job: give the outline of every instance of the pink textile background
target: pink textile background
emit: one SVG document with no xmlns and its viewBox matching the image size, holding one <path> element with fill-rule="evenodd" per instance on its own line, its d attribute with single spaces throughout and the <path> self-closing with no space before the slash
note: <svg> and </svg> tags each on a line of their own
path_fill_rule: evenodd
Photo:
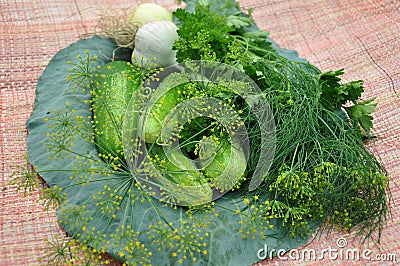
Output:
<svg viewBox="0 0 400 266">
<path fill-rule="evenodd" d="M 323 234 L 306 248 L 321 251 L 329 247 L 337 248 L 337 239 L 346 238 L 348 242 L 347 248 L 372 249 L 371 257 L 380 254 L 394 254 L 400 262 L 400 207 L 400 140 L 400 39 L 400 0 L 254 0 L 240 0 L 240 6 L 245 9 L 254 8 L 253 15 L 259 27 L 270 32 L 272 38 L 285 48 L 297 50 L 300 54 L 322 70 L 345 69 L 344 81 L 360 79 L 365 80 L 365 98 L 375 97 L 379 104 L 374 115 L 374 132 L 378 137 L 367 145 L 388 170 L 393 198 L 392 205 L 392 215 L 388 220 L 379 245 L 360 247 L 357 242 L 351 242 L 351 234 L 343 233 Z M 128 0 L 72 0 L 0 0 L 0 182 L 0 265 L 41 265 L 38 260 L 47 244 L 45 239 L 51 236 L 64 234 L 57 224 L 56 210 L 44 210 L 40 202 L 38 190 L 26 197 L 16 191 L 16 186 L 9 184 L 14 165 L 23 165 L 27 135 L 25 124 L 33 108 L 37 80 L 52 57 L 61 49 L 78 40 L 82 35 L 92 33 L 98 18 L 97 14 L 103 8 L 132 8 L 142 1 Z M 396 265 L 389 261 L 332 259 L 326 258 L 322 262 L 333 265 Z M 322 263 L 317 260 L 305 261 L 285 260 L 274 259 L 259 264 L 266 265 L 299 264 L 316 265 Z M 155 1 L 172 10 L 177 6 L 173 0 Z"/>
</svg>

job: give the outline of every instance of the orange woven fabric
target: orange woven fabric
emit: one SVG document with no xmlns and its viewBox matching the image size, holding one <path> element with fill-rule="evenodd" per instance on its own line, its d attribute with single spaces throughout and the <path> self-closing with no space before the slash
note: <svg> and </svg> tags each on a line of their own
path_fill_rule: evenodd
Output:
<svg viewBox="0 0 400 266">
<path fill-rule="evenodd" d="M 400 197 L 400 63 L 400 2 L 396 0 L 254 0 L 240 0 L 240 6 L 245 9 L 254 8 L 253 15 L 259 27 L 270 32 L 272 38 L 285 48 L 296 50 L 313 64 L 323 70 L 345 69 L 344 81 L 361 79 L 365 81 L 365 98 L 375 97 L 379 104 L 374 115 L 374 133 L 378 138 L 368 143 L 368 147 L 381 161 L 388 171 L 393 198 L 392 205 L 392 215 L 388 220 L 379 245 L 361 247 L 355 242 L 351 242 L 351 234 L 335 233 L 328 235 L 324 233 L 307 247 L 321 252 L 328 247 L 337 248 L 337 239 L 345 237 L 348 242 L 347 249 L 371 249 L 371 259 L 380 254 L 394 254 L 400 262 L 400 211 L 399 207 Z M 53 55 L 61 49 L 76 41 L 84 35 L 93 33 L 99 14 L 103 8 L 111 8 L 117 10 L 134 7 L 141 1 L 129 0 L 81 0 L 77 1 L 45 0 L 0 0 L 0 172 L 0 265 L 42 265 L 37 261 L 43 254 L 43 248 L 49 247 L 45 239 L 64 234 L 58 225 L 55 210 L 45 210 L 42 206 L 38 190 L 26 197 L 16 190 L 16 186 L 9 183 L 12 178 L 13 166 L 25 164 L 27 134 L 25 124 L 33 108 L 37 80 Z M 350 260 L 343 258 L 325 258 L 322 262 L 334 265 L 352 265 L 369 264 L 394 265 L 395 262 L 371 260 Z M 260 265 L 294 265 L 298 264 L 317 265 L 321 264 L 321 260 L 300 261 L 296 260 L 277 260 L 265 261 Z M 172 10 L 178 5 L 172 0 L 154 1 Z"/>
</svg>

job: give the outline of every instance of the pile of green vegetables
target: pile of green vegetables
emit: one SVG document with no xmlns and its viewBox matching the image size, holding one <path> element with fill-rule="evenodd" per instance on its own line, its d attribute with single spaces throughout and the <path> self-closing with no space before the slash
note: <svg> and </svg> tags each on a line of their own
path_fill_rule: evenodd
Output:
<svg viewBox="0 0 400 266">
<path fill-rule="evenodd" d="M 292 51 L 283 49 L 256 26 L 250 14 L 245 14 L 234 0 L 204 1 L 186 1 L 186 7 L 170 13 L 160 6 L 153 4 L 140 5 L 128 18 L 126 25 L 133 29 L 134 39 L 123 43 L 115 34 L 119 32 L 126 34 L 127 29 L 117 29 L 107 39 L 95 37 L 80 43 L 56 57 L 51 64 L 56 64 L 84 45 L 88 46 L 85 57 L 80 55 L 69 63 L 68 83 L 60 82 L 65 88 L 64 94 L 56 93 L 53 98 L 68 99 L 64 109 L 52 110 L 37 105 L 29 122 L 28 156 L 35 169 L 51 187 L 44 194 L 60 203 L 59 213 L 61 224 L 77 242 L 67 242 L 53 254 L 64 264 L 65 249 L 75 245 L 88 245 L 94 251 L 86 258 L 88 262 L 98 261 L 92 255 L 96 253 L 108 253 L 129 265 L 146 264 L 178 264 L 240 265 L 257 262 L 257 250 L 267 242 L 270 248 L 293 248 L 306 241 L 318 226 L 322 229 L 354 230 L 361 239 L 379 239 L 388 211 L 389 178 L 380 163 L 365 147 L 364 142 L 371 138 L 372 114 L 376 105 L 373 100 L 361 101 L 363 81 L 341 82 L 342 70 L 322 72 Z M 260 119 L 246 100 L 237 93 L 246 84 L 227 80 L 218 84 L 179 74 L 163 77 L 163 71 L 172 65 L 190 63 L 196 60 L 221 63 L 248 77 L 252 84 L 256 84 L 272 115 L 274 146 L 274 155 L 263 173 L 260 184 L 251 181 L 258 168 L 264 146 L 263 133 L 267 125 L 259 123 Z M 50 98 L 40 92 L 49 86 L 45 73 L 39 83 L 38 97 Z M 245 140 L 232 137 L 234 130 L 243 127 L 247 133 Z M 186 119 L 178 122 L 169 116 L 172 111 L 184 115 Z M 159 89 L 180 79 L 185 80 L 167 91 Z M 217 178 L 228 169 L 236 178 Z M 188 101 L 199 108 L 188 110 L 181 108 Z M 148 174 L 142 180 L 138 176 L 155 170 L 163 176 Z M 146 101 L 150 96 L 156 98 L 150 110 Z M 168 148 L 168 144 L 178 140 L 179 147 Z M 183 187 L 181 191 L 168 188 L 172 184 Z M 103 49 L 91 59 L 89 52 Z M 49 154 L 47 164 L 42 159 L 43 154 Z M 106 55 L 111 53 L 114 58 L 110 63 Z M 138 115 L 147 111 L 145 121 Z M 167 138 L 162 134 L 171 129 Z M 200 99 L 215 99 L 207 103 Z M 211 108 L 216 116 L 207 113 Z M 195 187 L 188 193 L 185 188 Z M 46 148 L 40 153 L 41 145 Z"/>
<path fill-rule="evenodd" d="M 257 193 L 266 194 L 272 203 L 271 215 L 289 226 L 292 237 L 296 237 L 308 221 L 323 221 L 323 226 L 335 226 L 340 230 L 349 230 L 356 227 L 361 235 L 370 236 L 377 228 L 380 233 L 387 211 L 387 177 L 385 171 L 378 161 L 365 147 L 363 141 L 369 138 L 372 125 L 372 113 L 376 105 L 373 100 L 359 101 L 363 90 L 362 80 L 340 83 L 343 69 L 322 73 L 318 68 L 298 58 L 292 58 L 268 39 L 268 33 L 257 28 L 250 16 L 240 11 L 234 2 L 226 1 L 226 6 L 232 5 L 230 9 L 219 9 L 222 5 L 190 3 L 186 9 L 179 9 L 172 13 L 177 27 L 166 21 L 145 23 L 145 29 L 140 28 L 136 36 L 139 41 L 133 52 L 133 64 L 143 68 L 155 68 L 195 60 L 218 61 L 236 68 L 250 77 L 258 86 L 272 109 L 276 127 L 276 150 L 272 165 Z M 145 137 L 151 156 L 158 158 L 158 166 L 173 182 L 196 186 L 209 182 L 226 167 L 231 155 L 230 142 L 225 129 L 210 118 L 199 117 L 186 124 L 180 132 L 181 144 L 187 157 L 198 158 L 199 145 L 202 138 L 222 139 L 218 144 L 219 155 L 211 166 L 198 173 L 195 165 L 185 165 L 184 169 L 194 169 L 186 172 L 178 171 L 179 167 L 168 161 L 158 142 L 164 121 L 173 108 L 185 99 L 201 95 L 219 98 L 229 103 L 241 112 L 241 118 L 250 134 L 249 138 L 250 144 L 249 159 L 246 166 L 246 175 L 235 185 L 236 189 L 248 190 L 248 183 L 259 159 L 260 147 L 260 132 L 256 117 L 232 89 L 209 85 L 206 90 L 194 82 L 170 90 L 159 100 L 151 111 L 146 126 Z M 124 113 L 132 95 L 148 76 L 136 71 L 132 65 L 117 60 L 102 67 L 96 84 L 109 84 L 116 74 L 126 82 L 95 90 L 94 107 L 97 143 L 102 151 L 119 157 L 123 165 L 122 128 Z M 145 51 L 141 50 L 143 46 L 152 46 L 151 39 L 167 40 L 156 45 L 164 47 L 156 52 L 151 47 Z M 165 25 L 170 29 L 177 29 L 170 32 L 162 30 Z M 187 164 L 182 156 L 180 164 Z M 142 30 L 151 36 L 143 36 Z M 149 75 L 158 75 L 156 70 Z M 110 100 L 104 93 L 112 95 Z M 246 164 L 242 158 L 239 164 Z M 113 90 L 119 87 L 122 92 Z M 210 195 L 204 197 L 211 199 Z"/>
</svg>

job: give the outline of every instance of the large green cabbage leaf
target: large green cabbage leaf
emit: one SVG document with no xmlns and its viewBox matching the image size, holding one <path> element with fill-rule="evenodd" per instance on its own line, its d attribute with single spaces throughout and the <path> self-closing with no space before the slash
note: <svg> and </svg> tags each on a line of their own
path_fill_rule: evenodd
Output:
<svg viewBox="0 0 400 266">
<path fill-rule="evenodd" d="M 98 55 L 94 65 L 102 65 L 109 61 L 115 48 L 114 43 L 107 39 L 95 37 L 81 40 L 62 50 L 53 57 L 40 78 L 37 87 L 34 109 L 27 123 L 28 133 L 28 158 L 48 185 L 62 189 L 64 200 L 59 210 L 59 219 L 61 224 L 70 235 L 100 251 L 107 252 L 117 259 L 132 264 L 149 259 L 153 265 L 174 265 L 178 262 L 182 262 L 186 265 L 246 265 L 258 262 L 258 251 L 268 245 L 269 250 L 290 249 L 303 245 L 308 239 L 292 239 L 286 235 L 286 229 L 276 225 L 272 228 L 273 221 L 268 225 L 264 219 L 259 220 L 250 205 L 268 200 L 267 193 L 254 200 L 254 194 L 242 191 L 230 192 L 212 204 L 191 210 L 186 208 L 169 206 L 148 195 L 136 187 L 129 173 L 107 171 L 108 165 L 100 159 L 95 145 L 89 141 L 90 130 L 78 125 L 87 123 L 91 115 L 90 104 L 91 93 L 74 90 L 74 83 L 68 82 L 69 70 L 72 66 L 67 62 L 78 63 L 79 55 Z M 75 128 L 66 126 L 67 114 L 70 114 L 70 123 L 78 123 Z M 254 234 L 246 234 L 242 231 L 252 227 Z M 164 240 L 163 229 L 167 234 Z M 105 208 L 105 204 L 110 204 L 109 208 Z M 142 243 L 137 246 L 131 243 Z M 109 203 L 113 200 L 118 204 Z"/>
</svg>

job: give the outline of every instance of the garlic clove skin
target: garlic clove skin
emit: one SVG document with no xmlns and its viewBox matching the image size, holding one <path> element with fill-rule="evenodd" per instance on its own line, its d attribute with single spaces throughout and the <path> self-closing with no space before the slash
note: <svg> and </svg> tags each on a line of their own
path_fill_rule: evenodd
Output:
<svg viewBox="0 0 400 266">
<path fill-rule="evenodd" d="M 172 21 L 172 16 L 171 12 L 170 12 L 162 6 L 154 3 L 143 3 L 138 6 L 129 14 L 128 19 L 131 22 L 140 23 L 142 24 L 153 21 L 161 21 L 163 20 Z"/>
<path fill-rule="evenodd" d="M 137 32 L 135 38 L 135 47 L 132 56 L 132 61 L 144 66 L 165 67 L 176 64 L 176 52 L 173 48 L 173 44 L 179 37 L 177 30 L 177 26 L 173 23 L 169 21 L 152 21 L 142 25 Z"/>
</svg>

